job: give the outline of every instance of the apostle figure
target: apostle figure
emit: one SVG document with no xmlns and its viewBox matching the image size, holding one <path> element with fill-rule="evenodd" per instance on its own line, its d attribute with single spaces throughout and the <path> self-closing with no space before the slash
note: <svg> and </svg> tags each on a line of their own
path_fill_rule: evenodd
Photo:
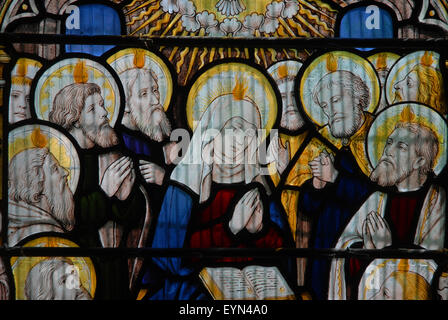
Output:
<svg viewBox="0 0 448 320">
<path fill-rule="evenodd" d="M 334 153 L 326 148 L 309 163 L 313 177 L 303 184 L 297 207 L 301 214 L 313 222 L 310 228 L 310 246 L 319 249 L 333 247 L 338 236 L 352 216 L 373 190 L 371 183 L 368 178 L 369 166 L 365 152 L 365 138 L 373 117 L 367 110 L 371 101 L 372 90 L 360 76 L 349 70 L 338 69 L 338 59 L 343 59 L 345 53 L 326 53 L 326 67 L 329 72 L 322 77 L 312 89 L 312 97 L 315 105 L 322 110 L 320 114 L 324 115 L 326 126 L 320 130 L 321 134 L 333 142 L 338 149 Z M 329 267 L 329 262 L 325 259 L 313 259 L 308 262 L 307 269 L 309 273 L 309 285 L 317 299 L 323 300 L 327 298 Z M 349 55 L 352 64 L 356 63 L 356 59 Z M 316 67 L 315 71 L 322 70 Z"/>
<path fill-rule="evenodd" d="M 34 234 L 42 232 L 57 232 L 64 233 L 73 230 L 75 224 L 74 205 L 73 195 L 67 183 L 68 174 L 51 152 L 46 147 L 36 147 L 19 152 L 12 158 L 9 165 L 8 188 L 8 242 L 9 246 L 15 246 L 22 240 Z"/>
<path fill-rule="evenodd" d="M 9 98 L 8 121 L 11 124 L 27 119 L 31 118 L 30 103 L 30 90 L 33 79 L 36 74 L 42 66 L 41 62 L 26 58 L 19 58 L 11 73 L 11 88 Z"/>
<path fill-rule="evenodd" d="M 258 151 L 258 129 L 262 129 L 259 107 L 245 94 L 251 90 L 242 79 L 236 79 L 232 92 L 221 94 L 213 99 L 204 112 L 196 128 L 185 156 L 173 171 L 158 219 L 152 244 L 152 248 L 277 248 L 291 245 L 290 231 L 285 218 L 277 205 L 266 198 L 267 191 L 265 182 L 259 172 Z M 147 298 L 152 299 L 203 299 L 207 298 L 204 288 L 197 277 L 205 262 L 181 258 L 152 258 L 156 267 L 147 270 L 142 282 L 148 289 Z M 253 263 L 253 258 L 237 258 L 223 257 L 213 262 L 218 264 L 235 263 Z M 278 264 L 283 264 L 279 259 Z"/>
<path fill-rule="evenodd" d="M 50 121 L 59 125 L 68 131 L 76 140 L 83 151 L 80 155 L 80 160 L 84 173 L 80 181 L 79 195 L 77 205 L 79 216 L 78 232 L 80 245 L 90 247 L 115 247 L 127 245 L 127 238 L 133 228 L 139 228 L 140 221 L 146 217 L 147 210 L 145 193 L 135 181 L 135 173 L 131 158 L 104 148 L 112 147 L 118 144 L 119 140 L 115 131 L 109 124 L 100 87 L 96 83 L 87 82 L 88 78 L 85 65 L 81 61 L 74 67 L 74 77 L 75 83 L 70 84 L 61 89 L 55 97 L 49 116 Z M 129 283 L 123 275 L 127 273 L 127 262 L 123 259 L 117 258 L 114 262 L 98 261 L 102 266 L 99 272 L 103 277 L 98 283 L 98 291 L 96 296 L 100 298 L 125 298 L 129 290 Z M 148 234 L 142 231 L 142 235 Z"/>
<path fill-rule="evenodd" d="M 402 108 L 399 120 L 392 131 L 388 136 L 381 156 L 370 178 L 381 186 L 389 188 L 388 192 L 378 191 L 369 196 L 349 222 L 337 241 L 336 248 L 343 249 L 354 247 L 369 249 L 380 249 L 388 247 L 399 248 L 417 248 L 431 250 L 436 250 L 444 248 L 445 235 L 446 195 L 445 189 L 434 182 L 434 167 L 439 155 L 446 152 L 442 146 L 433 128 L 419 120 L 410 106 Z M 359 274 L 366 266 L 352 258 L 346 269 L 344 259 L 334 259 L 331 266 L 329 299 L 348 299 L 354 296 L 347 293 L 349 286 L 355 293 Z M 440 116 L 423 105 L 414 105 L 421 115 L 426 110 L 433 115 L 430 121 L 436 121 Z M 446 136 L 446 125 L 441 125 L 441 130 L 445 129 Z M 390 111 L 386 108 L 384 112 Z"/>
</svg>

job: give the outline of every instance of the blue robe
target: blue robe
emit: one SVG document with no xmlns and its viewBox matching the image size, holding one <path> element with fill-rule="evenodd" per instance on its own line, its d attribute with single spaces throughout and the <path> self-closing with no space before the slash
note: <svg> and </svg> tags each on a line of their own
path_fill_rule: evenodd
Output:
<svg viewBox="0 0 448 320">
<path fill-rule="evenodd" d="M 203 285 L 199 280 L 198 275 L 199 270 L 191 265 L 185 265 L 181 257 L 169 258 L 159 257 L 161 258 L 153 258 L 151 262 L 147 264 L 145 273 L 142 282 L 143 286 L 149 288 L 151 300 L 178 300 L 209 299 Z M 190 219 L 195 206 L 193 197 L 179 186 L 170 184 L 167 190 L 158 219 L 152 244 L 152 248 L 183 248 L 186 240 Z M 290 233 L 289 226 L 284 216 L 276 204 L 272 202 L 269 204 L 270 220 L 274 223 L 286 234 Z"/>
<path fill-rule="evenodd" d="M 336 154 L 335 161 L 335 166 L 339 173 L 334 183 L 329 183 L 322 189 L 315 189 L 312 185 L 312 179 L 305 182 L 299 199 L 298 207 L 303 213 L 311 218 L 313 222 L 311 241 L 311 246 L 317 249 L 333 248 L 343 230 L 350 219 L 374 190 L 373 185 L 368 178 L 363 174 L 350 150 L 344 147 Z M 320 300 L 327 300 L 330 260 L 326 259 L 310 259 L 307 268 L 307 279 L 312 281 L 306 285 L 311 287 L 316 298 Z"/>
</svg>

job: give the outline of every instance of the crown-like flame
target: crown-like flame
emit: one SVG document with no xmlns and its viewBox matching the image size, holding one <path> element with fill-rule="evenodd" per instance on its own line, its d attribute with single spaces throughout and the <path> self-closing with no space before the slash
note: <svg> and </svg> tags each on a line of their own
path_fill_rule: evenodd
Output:
<svg viewBox="0 0 448 320">
<path fill-rule="evenodd" d="M 401 259 L 399 263 L 398 262 L 397 270 L 402 271 L 408 272 L 410 268 L 410 265 L 407 259 Z"/>
<path fill-rule="evenodd" d="M 326 67 L 329 72 L 332 72 L 337 71 L 338 65 L 337 57 L 336 57 L 331 53 L 327 55 L 326 60 Z"/>
<path fill-rule="evenodd" d="M 402 111 L 400 114 L 400 122 L 402 122 L 409 123 L 414 121 L 416 116 L 415 115 L 410 107 L 411 106 L 406 106 Z"/>
<path fill-rule="evenodd" d="M 376 63 L 377 70 L 386 70 L 387 68 L 387 63 L 386 59 L 387 57 L 385 53 L 381 53 L 380 55 L 379 53 Z"/>
<path fill-rule="evenodd" d="M 31 134 L 31 141 L 34 146 L 39 148 L 43 148 L 47 146 L 48 142 L 48 139 L 46 135 L 42 134 L 40 128 L 35 128 Z"/>
<path fill-rule="evenodd" d="M 145 51 L 136 49 L 135 51 L 134 49 L 134 58 L 133 63 L 136 68 L 143 68 L 145 65 L 145 57 L 144 52 Z"/>
<path fill-rule="evenodd" d="M 432 65 L 434 61 L 433 56 L 432 58 L 432 53 L 425 51 L 424 55 L 422 56 L 421 61 L 420 61 L 423 66 L 427 66 L 428 67 Z"/>
<path fill-rule="evenodd" d="M 75 66 L 74 68 L 73 75 L 75 83 L 87 83 L 88 81 L 88 74 L 85 62 L 80 60 Z"/>
<path fill-rule="evenodd" d="M 286 64 L 283 64 L 278 67 L 277 72 L 279 79 L 285 79 L 288 75 L 288 68 Z"/>
<path fill-rule="evenodd" d="M 16 76 L 19 77 L 25 77 L 27 73 L 27 65 L 25 61 L 23 60 L 19 60 L 17 63 L 17 67 Z"/>
<path fill-rule="evenodd" d="M 233 96 L 235 100 L 243 100 L 245 96 L 248 89 L 248 88 L 245 84 L 245 79 L 239 79 L 236 75 L 235 77 L 235 81 L 236 83 L 232 91 Z"/>
</svg>

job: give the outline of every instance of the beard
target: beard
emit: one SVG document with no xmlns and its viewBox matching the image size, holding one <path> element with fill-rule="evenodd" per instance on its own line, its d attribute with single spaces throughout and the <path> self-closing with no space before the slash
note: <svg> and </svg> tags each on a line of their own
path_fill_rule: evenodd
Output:
<svg viewBox="0 0 448 320">
<path fill-rule="evenodd" d="M 370 178 L 372 181 L 383 187 L 388 187 L 393 186 L 401 182 L 409 176 L 410 172 L 405 169 L 399 171 L 393 163 L 383 160 L 385 159 L 380 159 L 380 160 L 374 171 L 371 173 Z"/>
<path fill-rule="evenodd" d="M 403 101 L 403 98 L 401 93 L 400 90 L 395 90 L 394 97 L 392 103 L 395 103 Z"/>
<path fill-rule="evenodd" d="M 352 124 L 348 124 L 343 119 L 335 123 L 334 120 L 330 121 L 329 123 L 330 131 L 333 136 L 333 137 L 341 139 L 345 138 L 349 138 L 354 135 L 359 128 L 362 120 L 362 111 L 358 108 L 354 108 L 353 111 L 353 118 L 354 120 Z"/>
<path fill-rule="evenodd" d="M 75 207 L 74 203 L 73 194 L 67 184 L 65 179 L 61 179 L 61 183 L 58 183 L 59 187 L 54 183 L 49 182 L 45 185 L 44 189 L 44 193 L 48 201 L 50 206 L 50 210 L 54 218 L 63 226 L 65 230 L 70 231 L 74 228 L 75 221 L 74 212 Z"/>
<path fill-rule="evenodd" d="M 296 112 L 290 112 L 285 114 L 284 114 L 281 119 L 280 126 L 288 130 L 293 131 L 300 129 L 304 124 L 305 123 L 301 116 Z"/>
<path fill-rule="evenodd" d="M 108 123 L 105 123 L 98 128 L 89 128 L 87 129 L 83 127 L 82 128 L 83 133 L 91 140 L 97 145 L 104 148 L 110 147 L 118 144 L 118 138 L 114 130 Z"/>
<path fill-rule="evenodd" d="M 171 125 L 161 105 L 153 107 L 147 112 L 134 112 L 131 109 L 130 116 L 131 120 L 137 128 L 151 139 L 155 141 L 160 142 L 171 134 Z"/>
</svg>

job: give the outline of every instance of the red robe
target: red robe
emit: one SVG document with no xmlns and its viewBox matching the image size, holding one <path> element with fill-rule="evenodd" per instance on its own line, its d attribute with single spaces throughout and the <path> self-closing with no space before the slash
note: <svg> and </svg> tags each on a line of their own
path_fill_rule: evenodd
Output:
<svg viewBox="0 0 448 320">
<path fill-rule="evenodd" d="M 264 235 L 251 241 L 245 239 L 244 243 L 240 242 L 230 231 L 228 227 L 229 220 L 233 213 L 228 213 L 229 206 L 237 191 L 234 189 L 220 189 L 217 193 L 212 202 L 196 214 L 193 223 L 193 231 L 189 240 L 189 247 L 194 248 L 279 248 L 284 246 L 283 238 L 278 231 L 269 224 L 267 226 L 268 230 Z M 254 260 L 253 258 L 237 257 L 223 257 L 215 261 L 220 262 L 245 262 Z"/>
</svg>

